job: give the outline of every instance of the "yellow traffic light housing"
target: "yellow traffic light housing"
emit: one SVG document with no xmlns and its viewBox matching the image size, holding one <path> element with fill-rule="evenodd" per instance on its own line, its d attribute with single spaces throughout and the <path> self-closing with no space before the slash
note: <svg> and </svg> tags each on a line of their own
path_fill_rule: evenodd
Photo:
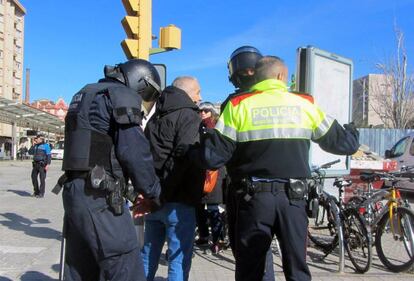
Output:
<svg viewBox="0 0 414 281">
<path fill-rule="evenodd" d="M 128 15 L 136 15 L 139 11 L 139 0 L 122 0 L 123 6 L 124 6 L 126 11 Z"/>
<path fill-rule="evenodd" d="M 160 48 L 171 49 L 180 49 L 181 47 L 181 32 L 180 28 L 176 27 L 177 26 L 171 24 L 170 26 L 160 28 L 160 33 L 159 46 Z"/>
<path fill-rule="evenodd" d="M 152 11 L 151 6 L 151 0 L 121 0 L 128 15 L 121 21 L 128 38 L 122 41 L 121 45 L 128 59 L 139 58 L 149 60 L 149 53 L 152 41 L 151 26 L 151 15 Z"/>
</svg>

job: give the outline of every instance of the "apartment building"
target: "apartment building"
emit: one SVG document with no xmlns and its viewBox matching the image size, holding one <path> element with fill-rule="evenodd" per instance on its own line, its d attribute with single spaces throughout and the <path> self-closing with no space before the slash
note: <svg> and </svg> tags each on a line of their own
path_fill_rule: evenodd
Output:
<svg viewBox="0 0 414 281">
<path fill-rule="evenodd" d="M 18 0 L 0 0 L 0 98 L 11 100 L 22 103 L 23 79 L 24 38 L 24 17 L 26 13 L 25 9 Z M 7 124 L 2 124 L 0 119 L 0 154 L 5 155 L 11 151 L 11 146 L 12 126 Z"/>
<path fill-rule="evenodd" d="M 379 108 L 378 94 L 382 93 L 391 97 L 392 95 L 392 90 L 388 83 L 385 74 L 369 74 L 365 76 L 354 80 L 353 83 L 353 119 L 358 127 L 384 127 L 384 123 L 378 114 L 375 109 Z"/>
</svg>

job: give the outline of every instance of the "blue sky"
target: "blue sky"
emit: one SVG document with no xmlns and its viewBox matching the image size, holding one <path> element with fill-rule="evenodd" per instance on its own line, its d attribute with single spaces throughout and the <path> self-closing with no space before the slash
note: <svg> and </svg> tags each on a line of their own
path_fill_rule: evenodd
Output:
<svg viewBox="0 0 414 281">
<path fill-rule="evenodd" d="M 159 35 L 159 27 L 174 24 L 182 29 L 182 49 L 150 56 L 150 62 L 167 64 L 167 83 L 180 75 L 192 75 L 199 79 L 202 89 L 203 100 L 214 101 L 221 101 L 234 89 L 228 81 L 226 64 L 229 56 L 234 49 L 243 45 L 253 45 L 265 54 L 281 56 L 288 64 L 290 74 L 294 73 L 296 66 L 296 51 L 298 47 L 310 45 L 350 58 L 354 63 L 354 79 L 375 72 L 375 63 L 383 61 L 392 55 L 395 50 L 394 22 L 404 32 L 406 49 L 408 54 L 410 72 L 414 67 L 414 0 L 319 0 L 313 1 L 295 0 L 228 1 L 182 0 L 169 1 L 163 0 L 153 0 L 153 34 Z M 85 84 L 97 81 L 103 74 L 103 65 L 108 64 L 116 64 L 126 59 L 119 43 L 126 37 L 120 21 L 126 15 L 121 0 L 19 0 L 27 11 L 25 19 L 25 67 L 31 70 L 30 88 L 31 92 L 31 100 L 46 98 L 54 100 L 62 96 L 68 103 L 74 93 Z M 155 40 L 152 47 L 157 47 Z"/>
</svg>

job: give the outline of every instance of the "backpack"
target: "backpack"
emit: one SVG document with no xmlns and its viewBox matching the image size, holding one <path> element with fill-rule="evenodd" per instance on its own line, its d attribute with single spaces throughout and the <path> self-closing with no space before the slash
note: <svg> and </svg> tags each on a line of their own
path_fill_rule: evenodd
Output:
<svg viewBox="0 0 414 281">
<path fill-rule="evenodd" d="M 219 171 L 217 170 L 206 170 L 206 176 L 204 184 L 203 192 L 206 194 L 211 193 L 216 185 L 218 179 L 219 173 Z"/>
</svg>

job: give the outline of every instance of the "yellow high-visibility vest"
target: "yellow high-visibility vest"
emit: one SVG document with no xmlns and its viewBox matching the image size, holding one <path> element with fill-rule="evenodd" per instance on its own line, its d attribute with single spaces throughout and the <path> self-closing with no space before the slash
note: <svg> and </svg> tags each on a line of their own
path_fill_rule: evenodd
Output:
<svg viewBox="0 0 414 281">
<path fill-rule="evenodd" d="M 215 128 L 222 134 L 237 142 L 245 142 L 272 139 L 306 139 L 315 141 L 325 135 L 332 124 L 333 119 L 325 114 L 318 106 L 299 96 L 288 92 L 285 83 L 279 80 L 273 79 L 268 79 L 256 84 L 251 88 L 249 93 L 235 97 L 227 104 L 218 121 Z"/>
</svg>

